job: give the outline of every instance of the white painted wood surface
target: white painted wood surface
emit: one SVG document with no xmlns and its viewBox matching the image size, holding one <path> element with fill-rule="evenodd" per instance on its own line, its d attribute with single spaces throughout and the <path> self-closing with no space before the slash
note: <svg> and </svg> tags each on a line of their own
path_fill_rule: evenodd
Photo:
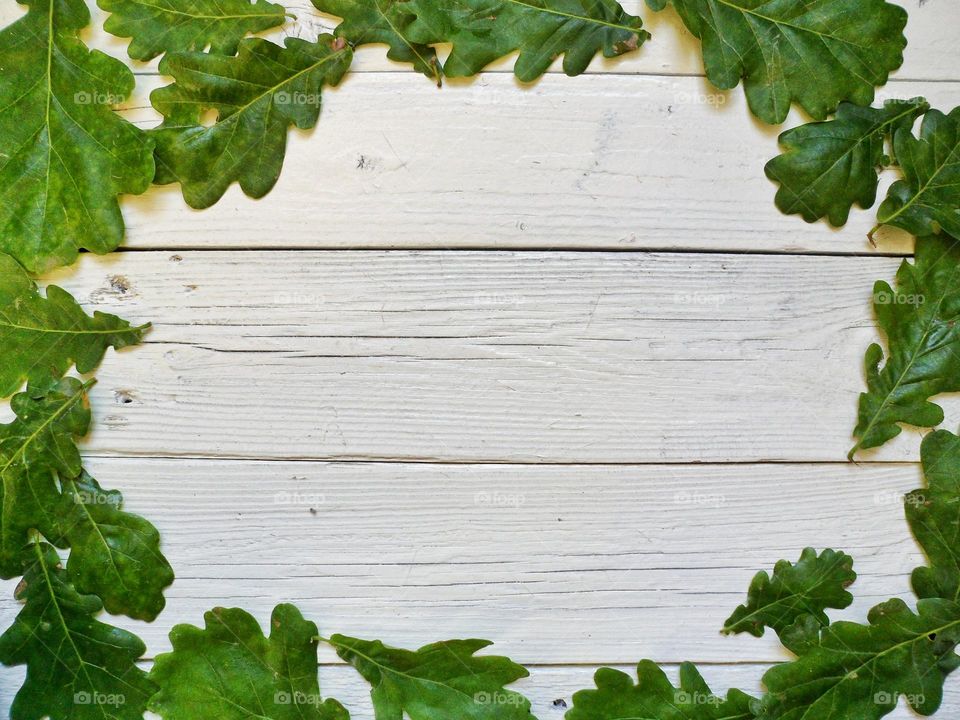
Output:
<svg viewBox="0 0 960 720">
<path fill-rule="evenodd" d="M 143 635 L 153 654 L 167 650 L 166 631 L 177 622 L 200 622 L 201 611 L 217 604 L 240 605 L 266 618 L 277 601 L 293 601 L 327 633 L 388 637 L 407 646 L 427 643 L 440 633 L 494 638 L 499 649 L 525 664 L 628 663 L 647 657 L 666 662 L 777 661 L 785 657 L 775 637 L 721 637 L 722 623 L 743 600 L 755 572 L 814 543 L 848 551 L 857 561 L 856 605 L 836 617 L 861 618 L 868 608 L 892 595 L 909 596 L 909 572 L 923 560 L 907 535 L 899 496 L 920 485 L 914 464 L 639 465 L 580 465 L 552 466 L 135 459 L 93 460 L 89 468 L 104 486 L 124 489 L 128 509 L 153 519 L 163 534 L 164 546 L 178 572 L 163 619 L 152 625 L 122 621 Z"/>
<path fill-rule="evenodd" d="M 156 326 L 145 347 L 106 359 L 92 397 L 97 418 L 89 452 L 110 455 L 550 463 L 739 461 L 843 461 L 851 445 L 865 349 L 878 338 L 871 316 L 871 287 L 877 278 L 892 278 L 901 259 L 740 254 L 557 252 L 410 252 L 402 251 L 251 252 L 169 251 L 119 254 L 105 261 L 90 257 L 52 278 L 92 306 Z M 918 457 L 919 433 L 909 432 L 863 459 L 912 461 Z M 952 412 L 946 426 L 955 428 L 960 415 Z"/>
<path fill-rule="evenodd" d="M 680 249 L 875 253 L 866 236 L 875 221 L 875 212 L 854 210 L 850 223 L 840 231 L 780 214 L 773 203 L 776 187 L 764 177 L 763 166 L 778 152 L 777 129 L 761 125 L 751 118 L 741 90 L 720 94 L 699 77 L 594 75 L 573 79 L 553 74 L 524 92 L 509 74 L 484 75 L 474 83 L 439 90 L 412 74 L 363 73 L 327 94 L 320 124 L 312 133 L 292 133 L 283 172 L 274 192 L 261 201 L 249 200 L 235 184 L 217 206 L 201 212 L 185 209 L 177 187 L 162 188 L 124 202 L 130 231 L 128 245 L 137 248 L 399 248 Z M 935 106 L 949 109 L 960 104 L 960 82 L 893 82 L 882 91 L 884 97 L 926 96 Z M 149 90 L 169 82 L 159 77 L 145 77 L 128 116 L 150 127 L 159 120 L 146 99 Z M 907 235 L 883 230 L 879 251 L 910 252 Z M 887 172 L 883 192 L 896 174 Z"/>
<path fill-rule="evenodd" d="M 909 598 L 909 570 L 922 560 L 903 520 L 897 496 L 918 485 L 918 433 L 909 431 L 858 465 L 843 463 L 862 382 L 862 352 L 876 337 L 868 304 L 873 280 L 892 277 L 900 258 L 848 256 L 909 253 L 908 238 L 885 232 L 877 250 L 864 241 L 872 213 L 858 212 L 841 232 L 778 214 L 761 167 L 776 151 L 776 133 L 750 120 L 740 89 L 719 95 L 703 80 L 697 45 L 672 15 L 641 11 L 657 39 L 634 57 L 596 64 L 578 80 L 552 74 L 528 89 L 517 86 L 504 62 L 472 83 L 452 82 L 443 92 L 366 48 L 343 87 L 329 93 L 318 130 L 293 134 L 281 182 L 266 200 L 252 201 L 233 188 L 215 209 L 188 211 L 172 187 L 125 201 L 131 252 L 84 260 L 50 279 L 75 293 L 85 306 L 156 324 L 145 347 L 108 356 L 92 396 L 97 428 L 86 446 L 91 471 L 159 526 L 178 577 L 164 615 L 153 625 L 116 620 L 146 638 L 150 657 L 167 649 L 166 632 L 217 604 L 246 606 L 265 622 L 274 603 L 294 600 L 326 631 L 340 631 L 413 647 L 441 637 L 486 636 L 534 672 L 522 685 L 541 720 L 555 719 L 600 664 L 627 667 L 647 656 L 669 664 L 695 659 L 718 691 L 735 685 L 754 692 L 766 666 L 786 657 L 773 638 L 720 637 L 721 622 L 744 598 L 751 575 L 810 544 L 843 548 L 857 559 L 856 604 L 836 617 L 862 619 L 870 605 L 894 595 Z M 911 0 L 907 62 L 881 97 L 924 95 L 944 110 L 960 103 L 955 3 Z M 363 684 L 325 652 L 320 680 L 362 720 L 372 720 Z M 157 120 L 145 97 L 162 83 L 153 64 L 139 64 L 140 84 L 127 115 L 146 126 Z M 298 23 L 282 33 L 310 37 L 333 24 L 296 0 Z M 0 671 L 0 714 L 6 713 L 23 670 Z M 0 626 L 16 615 L 12 583 L 0 583 Z M 950 680 L 942 718 L 960 711 L 960 682 Z M 125 43 L 91 32 L 90 44 L 121 57 Z M 947 398 L 947 428 L 960 424 L 960 402 Z"/>
</svg>

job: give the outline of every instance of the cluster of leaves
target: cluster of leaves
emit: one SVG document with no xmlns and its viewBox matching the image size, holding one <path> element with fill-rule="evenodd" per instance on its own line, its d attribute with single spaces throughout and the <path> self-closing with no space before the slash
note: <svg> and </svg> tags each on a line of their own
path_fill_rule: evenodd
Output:
<svg viewBox="0 0 960 720">
<path fill-rule="evenodd" d="M 293 605 L 279 605 L 272 614 L 270 638 L 265 637 L 256 620 L 243 610 L 218 608 L 206 614 L 204 629 L 182 624 L 171 632 L 173 651 L 157 658 L 150 678 L 161 688 L 150 704 L 150 709 L 167 720 L 229 720 L 253 717 L 275 720 L 309 717 L 313 720 L 348 720 L 348 712 L 337 700 L 321 697 L 317 674 L 319 642 L 327 643 L 371 685 L 371 698 L 377 720 L 460 718 L 467 720 L 523 720 L 531 717 L 529 701 L 505 687 L 528 674 L 524 668 L 503 657 L 476 655 L 491 643 L 479 640 L 460 640 L 436 643 L 414 651 L 391 648 L 382 643 L 335 635 L 328 639 L 319 637 L 316 624 L 305 620 Z"/>
<path fill-rule="evenodd" d="M 73 262 L 80 247 L 99 253 L 113 251 L 123 238 L 123 223 L 117 198 L 120 193 L 139 194 L 148 188 L 154 173 L 152 141 L 144 133 L 118 116 L 109 105 L 122 102 L 134 89 L 134 76 L 125 64 L 102 53 L 88 50 L 78 36 L 90 21 L 89 10 L 82 0 L 30 0 L 28 14 L 0 31 L 0 203 L 0 251 L 13 256 L 30 271 L 41 272 Z"/>
<path fill-rule="evenodd" d="M 853 599 L 847 588 L 855 581 L 851 558 L 842 552 L 805 550 L 797 563 L 779 562 L 771 575 L 762 571 L 752 581 L 746 603 L 737 608 L 725 624 L 723 632 L 762 635 L 768 627 L 797 658 L 772 667 L 762 678 L 768 693 L 756 700 L 734 689 L 724 698 L 712 695 L 693 666 L 682 667 L 680 688 L 673 688 L 658 667 L 647 661 L 639 663 L 637 684 L 621 672 L 606 668 L 596 674 L 596 688 L 577 693 L 567 720 L 620 720 L 631 717 L 703 720 L 736 718 L 768 720 L 877 720 L 891 712 L 902 698 L 921 715 L 933 714 L 941 704 L 945 677 L 960 665 L 956 650 L 960 639 L 960 438 L 944 430 L 927 435 L 922 446 L 922 463 L 927 485 L 904 496 L 907 520 L 929 563 L 913 573 L 913 584 L 918 600 L 914 611 L 901 599 L 888 600 L 870 610 L 867 625 L 846 621 L 831 623 L 824 610 L 848 608 Z"/>
<path fill-rule="evenodd" d="M 311 41 L 289 38 L 281 45 L 248 35 L 282 27 L 289 17 L 285 8 L 267 0 L 165 0 L 158 2 L 99 0 L 109 15 L 104 29 L 129 41 L 130 58 L 147 61 L 162 55 L 160 71 L 174 82 L 153 92 L 151 102 L 164 119 L 159 127 L 145 131 L 124 120 L 113 108 L 126 102 L 134 88 L 134 75 L 124 63 L 85 46 L 80 36 L 91 21 L 84 0 L 26 0 L 28 14 L 0 31 L 0 67 L 17 69 L 0 74 L 0 248 L 33 273 L 72 263 L 82 248 L 103 254 L 117 248 L 125 231 L 117 196 L 144 192 L 152 184 L 180 183 L 187 204 L 201 209 L 216 203 L 234 182 L 251 197 L 261 197 L 273 188 L 280 174 L 289 127 L 312 128 L 319 118 L 322 88 L 340 83 L 350 66 L 356 46 L 374 43 L 387 45 L 389 58 L 406 63 L 439 84 L 443 77 L 471 77 L 499 59 L 516 54 L 515 73 L 522 82 L 538 79 L 559 56 L 568 75 L 581 74 L 598 54 L 611 59 L 637 49 L 650 37 L 639 17 L 628 14 L 616 0 L 313 0 L 318 10 L 342 19 L 334 33 Z M 706 76 L 720 88 L 731 88 L 743 81 L 751 110 L 765 122 L 781 123 L 794 103 L 818 119 L 834 111 L 841 102 L 870 103 L 875 91 L 902 62 L 906 12 L 886 0 L 795 0 L 759 6 L 752 0 L 673 0 L 672 4 L 688 29 L 702 41 Z M 892 223 L 913 221 L 919 206 L 894 200 L 884 214 Z M 663 10 L 669 0 L 647 0 L 652 9 Z M 442 60 L 437 47 L 450 48 Z"/>
<path fill-rule="evenodd" d="M 876 204 L 881 170 L 892 166 L 900 175 L 878 208 L 878 226 L 898 227 L 916 237 L 916 262 L 904 262 L 897 275 L 897 289 L 880 280 L 874 285 L 873 302 L 879 326 L 886 336 L 888 349 L 885 363 L 883 347 L 874 343 L 866 352 L 867 391 L 860 396 L 858 420 L 854 433 L 857 443 L 850 453 L 884 444 L 901 432 L 900 422 L 930 428 L 943 422 L 943 410 L 928 399 L 941 393 L 960 390 L 960 330 L 954 325 L 960 313 L 960 131 L 960 107 L 947 114 L 932 108 L 922 97 L 908 100 L 892 100 L 877 108 L 843 103 L 832 120 L 803 125 L 783 133 L 779 139 L 785 151 L 767 164 L 766 174 L 779 185 L 775 203 L 783 213 L 801 215 L 808 223 L 826 219 L 835 226 L 844 225 L 854 204 L 866 209 Z"/>
<path fill-rule="evenodd" d="M 159 70 L 173 80 L 150 97 L 164 121 L 144 132 L 115 113 L 135 87 L 128 66 L 83 44 L 81 34 L 91 20 L 83 0 L 27 0 L 28 13 L 0 32 L 0 76 L 0 252 L 0 340 L 0 397 L 10 397 L 15 419 L 0 428 L 0 578 L 23 577 L 16 593 L 24 608 L 0 638 L 0 663 L 27 666 L 27 678 L 12 707 L 13 720 L 136 720 L 148 709 L 168 720 L 348 720 L 348 711 L 334 699 L 322 697 L 317 676 L 317 649 L 324 642 L 369 683 L 377 720 L 521 720 L 532 717 L 529 700 L 507 688 L 528 672 L 507 658 L 481 654 L 488 641 L 450 640 L 410 651 L 338 634 L 326 638 L 290 604 L 275 608 L 268 637 L 244 610 L 217 608 L 206 615 L 204 628 L 178 626 L 171 632 L 172 652 L 157 658 L 150 673 L 139 666 L 146 649 L 137 636 L 98 620 L 101 611 L 152 622 L 162 610 L 173 573 L 161 551 L 159 534 L 148 521 L 124 511 L 121 493 L 105 490 L 84 470 L 76 444 L 89 430 L 88 383 L 66 375 L 93 371 L 107 351 L 141 343 L 146 331 L 109 314 L 87 315 L 70 295 L 53 285 L 41 293 L 29 275 L 71 263 L 81 249 L 109 253 L 124 236 L 118 195 L 143 193 L 151 183 L 179 183 L 188 204 L 199 209 L 216 203 L 234 182 L 254 198 L 270 192 L 280 174 L 289 126 L 310 129 L 318 120 L 323 89 L 341 83 L 360 44 L 385 43 L 389 57 L 434 80 L 474 75 L 501 58 L 517 54 L 514 71 L 521 81 L 537 80 L 561 55 L 566 73 L 581 74 L 598 54 L 610 59 L 638 49 L 650 35 L 616 0 L 313 0 L 319 10 L 343 19 L 335 31 L 312 42 L 288 37 L 283 46 L 249 35 L 284 25 L 288 12 L 267 0 L 100 0 L 110 33 L 130 38 L 129 56 L 140 61 L 163 55 Z M 789 132 L 780 139 L 786 150 L 766 171 L 781 186 L 776 202 L 783 211 L 842 225 L 854 203 L 866 208 L 876 201 L 879 167 L 896 164 L 903 175 L 879 208 L 878 223 L 903 228 L 919 237 L 916 263 L 903 263 L 896 292 L 883 282 L 875 287 L 875 306 L 890 347 L 885 366 L 879 345 L 867 351 L 869 391 L 862 396 L 857 448 L 876 446 L 898 433 L 901 421 L 932 427 L 943 420 L 930 396 L 957 389 L 955 269 L 960 261 L 958 110 L 945 116 L 918 99 L 870 109 L 875 89 L 903 62 L 905 12 L 885 0 L 783 0 L 647 0 L 656 11 L 671 3 L 687 28 L 702 41 L 706 76 L 720 89 L 743 83 L 750 108 L 761 120 L 778 124 L 795 104 L 820 121 Z M 682 665 L 678 687 L 650 660 L 638 664 L 637 680 L 610 668 L 596 673 L 596 688 L 577 692 L 567 720 L 620 720 L 638 717 L 672 720 L 875 720 L 890 712 L 902 696 L 922 715 L 938 709 L 945 677 L 960 663 L 960 438 L 939 430 L 922 443 L 926 486 L 906 496 L 907 519 L 929 562 L 913 573 L 916 610 L 895 599 L 874 607 L 866 624 L 831 622 L 825 610 L 849 607 L 853 560 L 841 552 L 805 550 L 796 564 L 784 561 L 753 579 L 746 602 L 726 621 L 725 633 L 774 631 L 797 659 L 772 668 L 763 678 L 769 693 L 757 699 L 737 690 L 715 696 L 693 665 Z"/>
<path fill-rule="evenodd" d="M 878 226 L 898 227 L 918 237 L 941 234 L 960 237 L 960 107 L 947 114 L 933 108 L 921 97 L 908 100 L 890 100 L 878 108 L 843 103 L 832 120 L 803 125 L 783 133 L 779 141 L 786 151 L 768 163 L 766 170 L 768 177 L 780 186 L 776 199 L 777 207 L 786 214 L 799 214 L 810 223 L 825 218 L 836 227 L 845 224 L 854 203 L 865 209 L 874 206 L 878 191 L 880 170 L 894 165 L 902 177 L 890 189 L 878 212 Z M 918 133 L 913 129 L 920 116 L 923 120 Z"/>
<path fill-rule="evenodd" d="M 136 664 L 146 649 L 136 636 L 95 619 L 101 610 L 149 621 L 155 619 L 165 605 L 163 591 L 173 580 L 173 571 L 160 551 L 160 535 L 150 522 L 124 511 L 121 493 L 105 490 L 84 470 L 76 442 L 88 433 L 91 417 L 86 395 L 92 384 L 64 375 L 72 367 L 87 373 L 98 364 L 109 347 L 118 349 L 141 342 L 147 327 L 134 327 L 117 317 L 101 313 L 88 317 L 70 295 L 56 286 L 47 287 L 45 297 L 14 259 L 0 254 L 0 394 L 10 399 L 15 419 L 0 428 L 0 578 L 23 577 L 15 593 L 24 606 L 11 627 L 0 636 L 0 663 L 27 666 L 27 678 L 12 707 L 13 718 L 93 718 L 97 699 L 123 698 L 131 717 L 140 716 L 157 687 Z M 57 548 L 71 551 L 65 566 Z M 27 381 L 26 391 L 15 392 Z"/>
<path fill-rule="evenodd" d="M 658 10 L 672 4 L 691 33 L 702 41 L 705 71 L 709 80 L 720 89 L 734 88 L 742 78 L 749 106 L 757 117 L 770 124 L 782 123 L 794 103 L 818 121 L 833 113 L 843 100 L 866 106 L 874 100 L 874 87 L 886 84 L 890 72 L 901 66 L 906 40 L 903 33 L 908 17 L 903 9 L 882 0 L 786 0 L 782 2 L 758 2 L 754 0 L 646 0 L 649 6 Z"/>
</svg>

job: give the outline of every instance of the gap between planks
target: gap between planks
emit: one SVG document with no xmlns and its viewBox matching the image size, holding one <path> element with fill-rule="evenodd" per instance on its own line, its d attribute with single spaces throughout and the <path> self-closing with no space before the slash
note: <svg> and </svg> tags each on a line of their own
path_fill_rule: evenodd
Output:
<svg viewBox="0 0 960 720">
<path fill-rule="evenodd" d="M 308 464 L 325 463 L 336 464 L 343 463 L 373 465 L 441 465 L 492 467 L 572 467 L 579 468 L 602 467 L 646 467 L 653 466 L 674 467 L 693 466 L 701 468 L 743 466 L 802 466 L 867 467 L 871 466 L 888 467 L 901 466 L 905 468 L 918 465 L 920 461 L 908 461 L 896 459 L 877 459 L 848 461 L 832 460 L 810 460 L 770 459 L 748 460 L 692 460 L 606 461 L 599 460 L 583 461 L 569 461 L 547 460 L 543 461 L 446 459 L 437 457 L 413 458 L 405 457 L 387 458 L 380 456 L 329 457 L 277 456 L 266 457 L 258 456 L 202 454 L 175 454 L 109 453 L 93 451 L 83 453 L 84 458 L 107 460 L 115 459 L 178 462 L 184 461 L 217 462 L 300 463 Z"/>
</svg>

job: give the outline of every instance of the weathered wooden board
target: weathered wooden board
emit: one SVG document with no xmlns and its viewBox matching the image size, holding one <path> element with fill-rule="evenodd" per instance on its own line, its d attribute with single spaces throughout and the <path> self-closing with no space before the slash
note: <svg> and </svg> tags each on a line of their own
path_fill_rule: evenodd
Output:
<svg viewBox="0 0 960 720">
<path fill-rule="evenodd" d="M 906 233 L 882 231 L 877 249 L 865 237 L 875 221 L 875 211 L 854 211 L 848 226 L 838 231 L 779 213 L 774 204 L 776 186 L 764 177 L 764 164 L 777 153 L 777 128 L 762 126 L 750 117 L 741 90 L 718 94 L 697 77 L 551 76 L 524 92 L 509 75 L 485 75 L 471 85 L 438 91 L 416 76 L 378 73 L 351 76 L 328 97 L 315 131 L 292 133 L 280 183 L 264 200 L 251 200 L 235 185 L 213 209 L 190 211 L 176 186 L 152 189 L 144 196 L 124 200 L 130 248 L 444 248 L 635 249 L 644 248 L 848 253 L 909 252 L 913 246 Z M 904 83 L 888 85 L 883 97 L 925 96 L 946 110 L 960 103 L 960 83 Z M 159 119 L 145 97 L 164 80 L 145 77 L 128 117 L 149 127 Z"/>
<path fill-rule="evenodd" d="M 888 258 L 619 253 L 439 252 L 175 252 L 123 253 L 104 260 L 87 256 L 76 268 L 52 277 L 93 308 L 156 324 L 146 346 L 106 360 L 92 396 L 97 422 L 87 451 L 102 454 L 480 462 L 544 462 L 843 461 L 851 444 L 865 348 L 876 339 L 870 305 L 873 281 L 892 277 L 900 260 Z M 920 432 L 911 431 L 864 459 L 916 461 Z M 951 412 L 946 427 L 955 427 L 960 414 Z"/>
<path fill-rule="evenodd" d="M 667 662 L 777 661 L 785 657 L 775 637 L 724 637 L 718 632 L 725 618 L 744 600 L 751 577 L 781 558 L 796 558 L 807 544 L 849 551 L 857 562 L 856 605 L 834 617 L 865 619 L 867 608 L 892 596 L 909 597 L 909 572 L 923 561 L 904 523 L 901 496 L 920 484 L 916 464 L 864 465 L 539 466 L 331 463 L 146 459 L 98 459 L 89 466 L 104 486 L 123 488 L 129 509 L 154 520 L 163 535 L 165 551 L 179 574 L 162 619 L 151 625 L 122 622 L 144 636 L 152 655 L 168 648 L 166 633 L 174 623 L 199 622 L 203 611 L 218 605 L 241 606 L 265 618 L 277 602 L 293 601 L 326 632 L 379 637 L 407 647 L 452 636 L 491 637 L 501 650 L 522 663 L 631 663 L 645 657 Z M 13 619 L 12 581 L 0 589 L 0 627 Z"/>
</svg>

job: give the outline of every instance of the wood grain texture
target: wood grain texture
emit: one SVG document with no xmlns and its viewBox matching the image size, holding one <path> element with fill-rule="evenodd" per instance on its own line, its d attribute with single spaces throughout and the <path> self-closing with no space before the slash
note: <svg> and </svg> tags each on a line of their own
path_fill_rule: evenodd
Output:
<svg viewBox="0 0 960 720">
<path fill-rule="evenodd" d="M 177 185 L 151 189 L 145 196 L 123 200 L 130 248 L 469 248 L 750 250 L 763 252 L 904 253 L 913 249 L 908 235 L 896 230 L 881 232 L 877 248 L 866 239 L 877 212 L 856 210 L 843 230 L 780 214 L 774 204 L 776 186 L 764 177 L 764 164 L 778 152 L 777 129 L 759 125 L 748 113 L 741 90 L 720 94 L 696 77 L 552 76 L 524 91 L 508 75 L 485 75 L 473 84 L 438 91 L 416 75 L 375 73 L 349 77 L 338 90 L 329 91 L 317 130 L 291 133 L 284 168 L 276 189 L 263 200 L 251 200 L 235 184 L 217 205 L 201 212 L 187 209 Z M 925 96 L 945 110 L 960 104 L 960 83 L 904 83 L 889 84 L 883 97 Z M 146 99 L 149 90 L 167 82 L 147 77 L 127 116 L 147 127 L 159 121 Z M 896 174 L 886 172 L 881 197 Z M 804 122 L 795 114 L 788 125 Z"/>
<path fill-rule="evenodd" d="M 872 282 L 893 276 L 899 259 L 867 258 L 621 253 L 445 252 L 328 252 L 129 252 L 101 260 L 87 255 L 77 267 L 53 277 L 88 306 L 156 325 L 145 347 L 106 358 L 92 396 L 96 421 L 87 452 L 124 455 L 544 463 L 596 462 L 615 463 L 734 461 L 843 461 L 851 444 L 865 348 L 877 338 L 870 307 Z M 921 433 L 909 429 L 896 440 L 860 459 L 916 461 Z M 956 427 L 960 416 L 947 396 L 948 427 Z"/>
<path fill-rule="evenodd" d="M 498 649 L 524 664 L 630 663 L 646 657 L 666 662 L 778 661 L 786 657 L 774 637 L 720 636 L 721 623 L 745 597 L 751 576 L 782 558 L 796 558 L 808 543 L 844 549 L 857 560 L 856 605 L 832 617 L 864 619 L 868 608 L 892 596 L 909 597 L 909 571 L 923 561 L 904 523 L 901 495 L 920 485 L 916 465 L 535 466 L 112 459 L 97 459 L 88 467 L 104 486 L 123 488 L 129 510 L 153 519 L 162 533 L 164 550 L 178 574 L 165 613 L 152 625 L 122 621 L 144 637 L 152 655 L 168 648 L 166 634 L 173 623 L 199 622 L 203 611 L 218 605 L 239 606 L 266 618 L 276 602 L 293 601 L 327 633 L 374 636 L 409 647 L 456 635 L 495 639 Z M 11 583 L 0 589 L 0 627 L 16 612 Z"/>
</svg>

